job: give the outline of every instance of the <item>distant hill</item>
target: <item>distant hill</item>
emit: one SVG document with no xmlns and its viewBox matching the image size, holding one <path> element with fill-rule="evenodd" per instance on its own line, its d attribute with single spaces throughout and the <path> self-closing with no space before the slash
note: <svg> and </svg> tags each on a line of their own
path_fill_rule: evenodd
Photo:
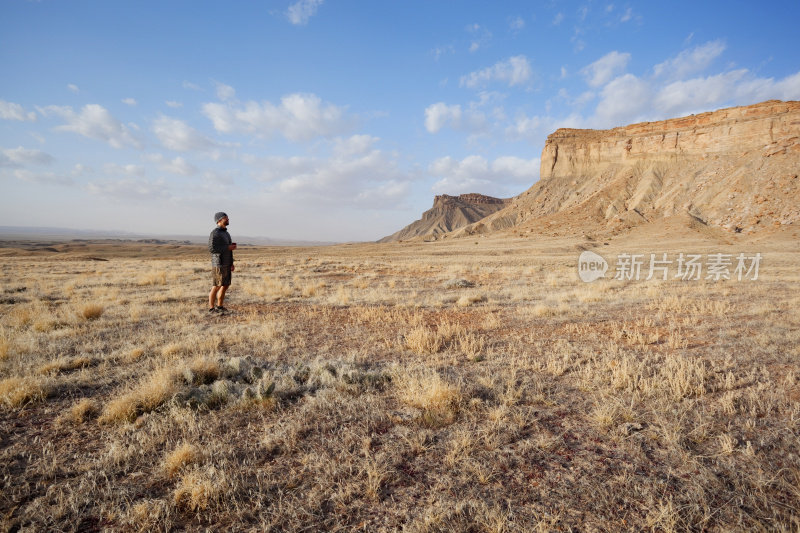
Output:
<svg viewBox="0 0 800 533">
<path fill-rule="evenodd" d="M 392 242 L 413 239 L 434 239 L 439 235 L 453 231 L 473 223 L 504 208 L 509 200 L 496 198 L 475 193 L 456 196 L 444 195 L 435 196 L 432 208 L 424 212 L 421 218 L 395 233 L 379 240 L 378 242 Z"/>
</svg>

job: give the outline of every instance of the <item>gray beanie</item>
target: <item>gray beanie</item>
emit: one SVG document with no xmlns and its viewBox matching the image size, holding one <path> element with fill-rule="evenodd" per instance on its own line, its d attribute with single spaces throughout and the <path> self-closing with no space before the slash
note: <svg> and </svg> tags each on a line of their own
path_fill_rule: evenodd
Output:
<svg viewBox="0 0 800 533">
<path fill-rule="evenodd" d="M 214 219 L 215 223 L 222 219 L 223 218 L 227 217 L 227 214 L 223 212 L 217 212 L 216 214 L 215 212 Z"/>
</svg>

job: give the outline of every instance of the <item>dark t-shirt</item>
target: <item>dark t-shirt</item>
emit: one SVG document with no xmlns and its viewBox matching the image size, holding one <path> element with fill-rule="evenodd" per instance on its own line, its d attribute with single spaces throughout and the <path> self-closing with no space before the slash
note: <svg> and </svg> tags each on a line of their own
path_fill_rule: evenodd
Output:
<svg viewBox="0 0 800 533">
<path fill-rule="evenodd" d="M 226 228 L 218 226 L 210 233 L 208 244 L 209 251 L 212 259 L 212 266 L 229 266 L 233 265 L 233 252 L 227 248 L 233 242 Z"/>
</svg>

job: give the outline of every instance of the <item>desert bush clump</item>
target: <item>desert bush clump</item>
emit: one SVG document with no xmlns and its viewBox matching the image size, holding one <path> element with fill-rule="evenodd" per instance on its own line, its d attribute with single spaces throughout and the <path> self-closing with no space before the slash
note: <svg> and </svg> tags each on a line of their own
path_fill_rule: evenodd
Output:
<svg viewBox="0 0 800 533">
<path fill-rule="evenodd" d="M 200 453 L 197 447 L 187 442 L 183 442 L 165 457 L 163 461 L 163 467 L 165 472 L 169 478 L 173 478 L 177 473 L 187 466 L 197 463 L 200 458 Z"/>
<path fill-rule="evenodd" d="M 449 424 L 456 419 L 463 394 L 460 387 L 443 379 L 438 372 L 430 369 L 418 369 L 414 370 L 401 370 L 393 377 L 392 382 L 396 385 L 399 399 L 406 404 L 422 411 L 421 421 L 425 424 L 434 426 Z"/>
<path fill-rule="evenodd" d="M 99 409 L 97 404 L 94 400 L 87 398 L 83 398 L 73 405 L 68 412 L 66 418 L 73 423 L 78 424 L 97 417 L 99 413 Z"/>
<path fill-rule="evenodd" d="M 77 357 L 61 357 L 55 360 L 41 366 L 38 370 L 40 374 L 48 374 L 54 372 L 66 372 L 88 367 L 96 364 L 96 360 L 87 356 L 79 356 Z"/>
<path fill-rule="evenodd" d="M 161 271 L 159 272 L 152 272 L 148 274 L 139 277 L 138 284 L 142 286 L 167 285 L 167 276 L 165 271 Z"/>
<path fill-rule="evenodd" d="M 85 304 L 79 309 L 79 314 L 83 319 L 91 321 L 91 320 L 95 320 L 101 317 L 104 311 L 104 306 L 97 304 Z"/>
<path fill-rule="evenodd" d="M 9 407 L 18 407 L 26 404 L 44 399 L 49 394 L 49 388 L 44 380 L 30 377 L 10 377 L 0 381 L 0 404 Z"/>
<path fill-rule="evenodd" d="M 418 326 L 410 331 L 404 338 L 404 347 L 420 355 L 431 354 L 437 353 L 443 348 L 444 344 L 442 336 L 437 332 L 424 326 Z"/>
<path fill-rule="evenodd" d="M 197 467 L 184 472 L 173 493 L 173 501 L 178 508 L 191 511 L 204 511 L 220 503 L 229 485 L 226 474 L 220 469 L 210 465 L 202 468 Z"/>
<path fill-rule="evenodd" d="M 486 295 L 478 293 L 474 293 L 472 294 L 464 294 L 457 300 L 456 305 L 460 307 L 468 307 L 476 303 L 480 303 L 488 301 Z"/>
<path fill-rule="evenodd" d="M 104 408 L 98 420 L 102 424 L 126 422 L 132 422 L 138 415 L 154 410 L 175 394 L 179 387 L 178 382 L 181 375 L 173 369 L 164 367 L 155 371 L 149 376 L 140 382 L 136 388 L 109 402 Z"/>
</svg>

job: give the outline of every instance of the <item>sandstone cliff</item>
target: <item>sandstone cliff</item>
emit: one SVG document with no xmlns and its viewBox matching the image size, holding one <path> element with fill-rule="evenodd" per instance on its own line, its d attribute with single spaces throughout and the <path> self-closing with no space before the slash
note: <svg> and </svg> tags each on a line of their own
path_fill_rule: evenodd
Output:
<svg viewBox="0 0 800 533">
<path fill-rule="evenodd" d="M 453 236 L 511 229 L 519 233 L 549 231 L 563 233 L 583 231 L 615 233 L 641 224 L 676 216 L 709 227 L 718 227 L 731 232 L 751 232 L 767 227 L 800 223 L 800 102 L 769 101 L 754 105 L 727 109 L 658 122 L 643 123 L 607 130 L 559 129 L 548 137 L 541 156 L 540 180 L 498 212 L 454 232 Z"/>
<path fill-rule="evenodd" d="M 473 193 L 456 196 L 444 195 L 435 196 L 432 208 L 422 214 L 422 218 L 416 221 L 397 232 L 377 242 L 389 242 L 412 239 L 434 239 L 438 236 L 458 229 L 481 219 L 504 208 L 507 204 L 508 200 Z"/>
</svg>

